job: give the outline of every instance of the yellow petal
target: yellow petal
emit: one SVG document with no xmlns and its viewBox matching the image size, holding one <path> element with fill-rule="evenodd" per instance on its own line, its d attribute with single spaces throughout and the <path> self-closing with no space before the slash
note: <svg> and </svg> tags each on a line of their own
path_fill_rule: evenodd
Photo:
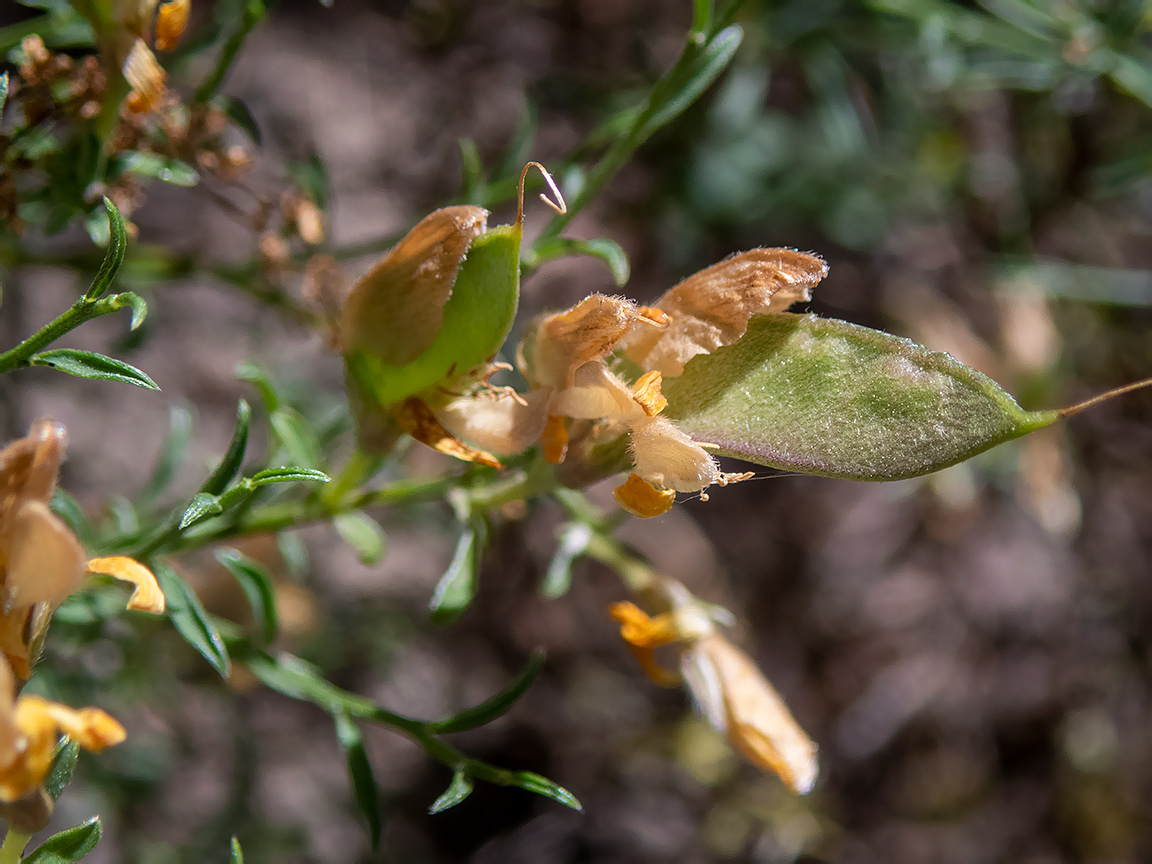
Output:
<svg viewBox="0 0 1152 864">
<path fill-rule="evenodd" d="M 622 298 L 593 294 L 572 308 L 545 318 L 536 329 L 531 375 L 536 383 L 561 389 L 575 385 L 575 372 L 586 363 L 606 357 L 634 327 L 657 324 L 632 302 Z"/>
<path fill-rule="evenodd" d="M 653 370 L 642 375 L 633 386 L 632 393 L 634 399 L 641 407 L 647 416 L 655 416 L 661 413 L 668 405 L 668 401 L 661 391 L 662 376 L 659 371 Z"/>
<path fill-rule="evenodd" d="M 157 614 L 162 614 L 165 610 L 165 598 L 152 572 L 143 565 L 133 559 L 119 556 L 90 559 L 86 566 L 88 575 L 103 574 L 134 585 L 135 588 L 127 604 L 127 609 Z"/>
<path fill-rule="evenodd" d="M 137 38 L 124 63 L 122 70 L 125 79 L 133 89 L 128 107 L 135 113 L 146 113 L 158 105 L 165 90 L 166 73 L 143 39 Z"/>
<path fill-rule="evenodd" d="M 171 0 L 159 8 L 155 30 L 155 46 L 158 50 L 168 52 L 174 50 L 186 28 L 190 12 L 191 0 Z"/>
<path fill-rule="evenodd" d="M 658 489 L 635 473 L 632 473 L 625 483 L 613 490 L 613 497 L 621 508 L 641 518 L 648 518 L 660 515 L 668 511 L 673 505 L 676 493 L 669 489 Z"/>
<path fill-rule="evenodd" d="M 731 257 L 689 277 L 668 291 L 655 305 L 670 318 L 670 326 L 663 330 L 637 329 L 624 344 L 625 355 L 643 368 L 659 370 L 666 376 L 681 375 L 685 364 L 692 357 L 733 343 L 743 336 L 752 315 L 784 311 L 795 302 L 810 299 L 810 291 L 827 273 L 827 265 L 819 257 L 784 248 L 752 249 Z"/>
<path fill-rule="evenodd" d="M 655 486 L 679 492 L 697 492 L 718 481 L 720 477 L 719 466 L 710 454 L 681 431 L 669 420 L 663 417 L 646 417 L 632 424 L 632 447 L 636 473 Z"/>
<path fill-rule="evenodd" d="M 9 521 L 10 547 L 7 576 L 4 584 L 7 608 L 28 607 L 40 602 L 56 605 L 77 587 L 83 575 L 84 553 L 78 542 L 66 525 L 38 500 L 25 500 L 19 505 Z"/>
<path fill-rule="evenodd" d="M 609 610 L 609 616 L 621 624 L 621 635 L 637 659 L 648 678 L 658 685 L 667 687 L 676 686 L 680 680 L 678 675 L 661 667 L 655 658 L 654 649 L 675 642 L 678 638 L 672 616 L 668 615 L 649 616 L 631 602 L 620 602 L 612 605 Z"/>
<path fill-rule="evenodd" d="M 462 460 L 502 469 L 502 463 L 491 454 L 469 446 L 450 433 L 438 420 L 426 403 L 415 397 L 410 397 L 397 408 L 395 413 L 397 421 L 402 430 L 420 442 L 438 451 Z"/>
<path fill-rule="evenodd" d="M 472 242 L 486 230 L 487 210 L 474 206 L 453 206 L 434 211 L 422 220 L 374 267 L 356 283 L 346 301 L 341 316 L 340 333 L 343 351 L 362 351 L 392 365 L 405 365 L 417 358 L 431 343 L 443 324 L 443 314 L 461 264 Z"/>
<path fill-rule="evenodd" d="M 781 698 L 750 658 L 719 634 L 712 634 L 701 639 L 689 649 L 695 655 L 693 661 L 714 674 L 726 717 L 726 732 L 730 742 L 756 766 L 775 772 L 797 794 L 808 794 L 818 777 L 817 747 L 795 721 Z"/>
</svg>

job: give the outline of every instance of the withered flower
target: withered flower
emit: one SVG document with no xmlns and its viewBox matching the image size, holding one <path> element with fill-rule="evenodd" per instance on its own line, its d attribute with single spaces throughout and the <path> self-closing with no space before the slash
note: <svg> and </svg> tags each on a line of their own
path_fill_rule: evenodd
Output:
<svg viewBox="0 0 1152 864">
<path fill-rule="evenodd" d="M 0 650 L 13 674 L 20 680 L 27 680 L 41 647 L 52 611 L 91 574 L 102 573 L 132 583 L 137 587 L 128 606 L 156 613 L 164 611 L 163 596 L 151 573 L 144 566 L 126 557 L 100 558 L 86 562 L 84 551 L 70 529 L 49 509 L 67 442 L 65 427 L 48 420 L 34 423 L 29 435 L 0 450 L 0 593 L 4 600 L 0 612 Z"/>
<path fill-rule="evenodd" d="M 484 447 L 498 453 L 516 452 L 528 445 L 523 436 L 534 433 L 541 441 L 547 459 L 559 463 L 566 458 L 570 421 L 594 421 L 598 436 L 627 435 L 635 469 L 614 494 L 620 506 L 641 517 L 657 516 L 672 507 L 676 493 L 704 492 L 711 484 L 724 485 L 751 477 L 749 473 L 724 473 L 707 449 L 679 430 L 662 412 L 668 403 L 661 392 L 662 377 L 680 375 L 690 358 L 733 344 L 743 336 L 752 315 L 782 312 L 795 302 L 810 298 L 810 289 L 828 272 L 825 263 L 816 256 L 787 249 L 753 249 L 700 271 L 672 288 L 653 307 L 641 307 L 624 298 L 594 294 L 567 310 L 544 317 L 519 350 L 520 369 L 535 389 L 525 399 L 481 402 L 477 397 L 458 399 L 436 411 L 445 428 L 466 441 L 485 441 Z M 629 386 L 611 355 L 620 352 L 643 373 Z M 505 428 L 519 433 L 501 439 Z"/>
<path fill-rule="evenodd" d="M 755 766 L 776 773 L 796 794 L 808 794 L 818 777 L 817 748 L 792 717 L 785 703 L 749 657 L 718 632 L 715 610 L 702 603 L 677 582 L 665 579 L 658 582 L 658 589 L 672 609 L 652 618 L 632 603 L 615 603 L 609 612 L 621 625 L 621 634 L 651 679 L 664 687 L 683 681 L 707 721 Z M 670 645 L 679 649 L 679 675 L 661 667 L 655 657 L 655 649 Z"/>
</svg>

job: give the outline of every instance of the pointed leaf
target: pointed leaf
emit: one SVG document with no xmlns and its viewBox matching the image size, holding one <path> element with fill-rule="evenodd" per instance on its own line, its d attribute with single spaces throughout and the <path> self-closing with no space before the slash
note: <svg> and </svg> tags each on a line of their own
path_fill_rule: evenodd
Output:
<svg viewBox="0 0 1152 864">
<path fill-rule="evenodd" d="M 716 445 L 720 454 L 799 473 L 864 480 L 896 480 L 936 471 L 1056 421 L 1058 412 L 1026 412 L 991 379 L 951 358 L 902 338 L 841 321 L 793 314 L 776 314 L 753 317 L 745 336 L 734 345 L 691 359 L 681 377 L 665 379 L 663 391 L 669 400 L 668 414 L 692 439 Z"/>
<path fill-rule="evenodd" d="M 53 759 L 53 763 L 43 784 L 45 790 L 53 800 L 58 800 L 63 790 L 71 779 L 78 761 L 79 745 L 74 741 L 66 737 L 58 743 Z"/>
<path fill-rule="evenodd" d="M 95 849 L 102 835 L 102 827 L 99 817 L 94 817 L 86 822 L 53 835 L 34 851 L 23 859 L 24 864 L 68 864 L 82 859 Z"/>
<path fill-rule="evenodd" d="M 457 771 L 454 775 L 450 785 L 445 792 L 440 795 L 430 807 L 428 812 L 432 815 L 442 812 L 460 803 L 472 793 L 474 787 L 470 778 L 462 771 Z"/>
<path fill-rule="evenodd" d="M 535 649 L 527 665 L 520 675 L 504 689 L 489 699 L 452 717 L 434 724 L 435 731 L 440 734 L 464 731 L 482 726 L 503 715 L 523 696 L 536 680 L 544 666 L 546 654 L 542 649 Z"/>
<path fill-rule="evenodd" d="M 342 514 L 334 518 L 333 525 L 341 538 L 355 550 L 359 559 L 363 564 L 371 566 L 377 564 L 383 559 L 385 550 L 385 535 L 379 524 L 360 510 Z"/>
<path fill-rule="evenodd" d="M 517 772 L 513 775 L 512 784 L 526 790 L 549 798 L 575 810 L 582 811 L 582 806 L 572 793 L 547 778 L 535 773 L 534 772 Z"/>
<path fill-rule="evenodd" d="M 245 362 L 237 365 L 234 371 L 236 377 L 252 384 L 259 393 L 267 411 L 271 414 L 277 410 L 281 401 L 278 386 L 268 371 L 253 363 Z"/>
<path fill-rule="evenodd" d="M 108 302 L 116 309 L 130 308 L 132 312 L 130 323 L 130 332 L 137 330 L 147 318 L 147 303 L 143 298 L 133 292 L 121 292 L 110 298 Z"/>
<path fill-rule="evenodd" d="M 151 390 L 160 389 L 148 375 L 131 365 L 95 352 L 84 351 L 76 349 L 52 349 L 34 354 L 30 359 L 30 364 L 36 366 L 47 366 L 77 377 L 92 380 L 105 380 L 120 381 Z"/>
<path fill-rule="evenodd" d="M 237 837 L 233 836 L 231 839 L 231 855 L 233 864 L 244 864 L 244 857 L 242 849 Z"/>
<path fill-rule="evenodd" d="M 572 567 L 575 560 L 584 554 L 593 535 L 592 527 L 582 522 L 572 522 L 563 528 L 555 552 L 541 583 L 540 592 L 544 597 L 555 599 L 567 593 L 571 583 Z"/>
<path fill-rule="evenodd" d="M 474 521 L 466 526 L 460 537 L 452 560 L 435 589 L 429 605 L 434 623 L 442 624 L 450 623 L 466 610 L 473 598 L 476 590 L 477 574 L 485 540 L 484 536 L 483 523 Z"/>
<path fill-rule="evenodd" d="M 246 400 L 240 399 L 237 406 L 237 415 L 233 435 L 228 449 L 216 468 L 201 487 L 201 492 L 218 495 L 224 491 L 238 472 L 244 459 L 248 439 L 251 415 L 251 410 Z"/>
<path fill-rule="evenodd" d="M 291 408 L 282 407 L 271 413 L 270 421 L 276 437 L 288 453 L 293 463 L 312 470 L 321 463 L 321 449 L 314 431 L 303 417 Z"/>
<path fill-rule="evenodd" d="M 330 477 L 320 470 L 291 467 L 281 467 L 261 470 L 249 479 L 258 486 L 284 482 L 330 482 Z"/>
<path fill-rule="evenodd" d="M 345 755 L 347 767 L 355 799 L 368 824 L 373 850 L 378 850 L 382 828 L 381 812 L 376 783 L 371 765 L 366 753 L 361 732 L 353 720 L 343 713 L 334 715 L 338 740 Z"/>
<path fill-rule="evenodd" d="M 149 503 L 165 492 L 172 484 L 191 437 L 192 427 L 192 414 L 185 405 L 174 405 L 169 408 L 169 431 L 162 444 L 160 453 L 149 480 L 136 496 L 138 502 L 142 505 Z"/>
<path fill-rule="evenodd" d="M 224 509 L 219 497 L 205 492 L 201 492 L 196 494 L 182 515 L 178 526 L 182 530 L 204 519 L 220 514 Z"/>
<path fill-rule="evenodd" d="M 156 565 L 155 574 L 165 597 L 167 616 L 179 634 L 216 669 L 223 678 L 227 679 L 230 674 L 230 660 L 222 638 L 195 594 L 183 579 L 165 565 Z"/>
<path fill-rule="evenodd" d="M 109 198 L 104 197 L 103 202 L 107 212 L 109 228 L 109 244 L 106 254 L 93 282 L 84 296 L 86 300 L 94 300 L 100 297 L 110 288 L 123 265 L 126 253 L 127 235 L 123 219 L 119 211 Z"/>
<path fill-rule="evenodd" d="M 271 642 L 276 639 L 279 625 L 275 593 L 271 576 L 265 567 L 258 562 L 232 549 L 223 549 L 216 552 L 216 558 L 238 581 L 252 609 L 254 620 L 259 624 L 264 642 Z"/>
</svg>

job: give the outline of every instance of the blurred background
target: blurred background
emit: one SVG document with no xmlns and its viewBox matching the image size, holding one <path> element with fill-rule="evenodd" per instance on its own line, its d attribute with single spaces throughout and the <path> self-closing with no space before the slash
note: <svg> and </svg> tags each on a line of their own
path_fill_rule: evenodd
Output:
<svg viewBox="0 0 1152 864">
<path fill-rule="evenodd" d="M 820 747 L 822 779 L 805 799 L 741 761 L 692 713 L 685 694 L 647 683 L 605 613 L 625 592 L 608 569 L 578 560 L 567 597 L 539 596 L 563 511 L 547 499 L 510 514 L 492 535 L 476 603 L 451 627 L 433 627 L 425 606 L 453 551 L 452 514 L 444 503 L 372 511 L 387 536 L 382 561 L 368 566 L 330 524 L 293 532 L 307 554 L 287 562 L 269 541 L 245 548 L 279 570 L 288 647 L 320 666 L 331 681 L 409 715 L 436 717 L 487 697 L 518 672 L 534 646 L 548 649 L 546 672 L 511 714 L 458 740 L 461 749 L 495 764 L 545 773 L 580 797 L 582 815 L 525 792 L 480 784 L 468 801 L 437 817 L 425 812 L 451 778 L 418 747 L 383 729 L 364 729 L 385 812 L 382 850 L 371 853 L 328 715 L 234 677 L 229 688 L 164 625 L 121 624 L 98 640 L 82 639 L 82 615 L 55 625 L 46 664 L 59 685 L 95 678 L 98 702 L 129 725 L 129 742 L 81 765 L 81 779 L 59 803 L 62 826 L 100 811 L 107 835 L 91 861 L 221 862 L 235 833 L 249 861 L 528 864 L 690 862 L 1140 862 L 1152 856 L 1152 397 L 1135 393 L 930 477 L 882 485 L 763 474 L 620 532 L 660 568 L 738 615 L 738 636 Z M 991 375 L 1029 408 L 1059 407 L 1152 374 L 1152 6 L 1136 0 L 872 0 L 784 0 L 743 4 L 744 41 L 730 68 L 699 102 L 649 142 L 566 234 L 617 239 L 632 261 L 627 295 L 649 301 L 683 277 L 736 251 L 763 245 L 814 250 L 831 264 L 810 310 L 910 337 Z M 677 57 L 693 14 L 689 3 L 663 0 L 339 0 L 333 4 L 278 2 L 250 37 L 223 91 L 245 101 L 263 135 L 249 184 L 273 197 L 310 165 L 326 172 L 328 232 L 335 247 L 377 246 L 462 191 L 461 137 L 488 166 L 534 123 L 529 156 L 553 167 L 613 113 L 634 103 Z M 145 482 L 175 404 L 190 406 L 196 425 L 176 488 L 184 494 L 228 443 L 237 397 L 255 394 L 233 371 L 246 360 L 270 369 L 306 416 L 338 418 L 345 409 L 341 361 L 319 334 L 202 272 L 161 282 L 135 274 L 153 304 L 145 334 L 128 342 L 111 316 L 68 336 L 72 347 L 107 348 L 152 375 L 163 394 L 89 386 L 47 370 L 24 370 L 3 379 L 2 429 L 10 439 L 47 414 L 68 424 L 73 439 L 63 483 L 91 513 L 109 512 Z M 153 184 L 134 216 L 141 241 L 224 263 L 254 256 L 257 240 L 201 189 Z M 8 274 L 0 331 L 9 346 L 64 308 L 87 277 L 47 262 L 88 242 L 81 231 L 24 240 L 46 260 Z M 547 263 L 524 284 L 523 317 L 615 289 L 603 263 L 583 257 Z M 208 555 L 182 562 L 210 609 L 226 616 L 242 604 Z M 231 2 L 194 0 L 191 32 L 235 11 Z M 437 456 L 410 451 L 413 473 L 447 470 Z M 346 261 L 351 277 L 370 267 L 371 255 Z M 529 206 L 528 237 L 549 214 Z"/>
</svg>

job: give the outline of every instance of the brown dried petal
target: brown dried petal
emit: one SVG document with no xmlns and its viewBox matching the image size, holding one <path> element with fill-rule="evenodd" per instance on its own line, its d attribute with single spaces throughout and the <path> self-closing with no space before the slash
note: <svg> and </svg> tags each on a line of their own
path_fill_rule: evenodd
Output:
<svg viewBox="0 0 1152 864">
<path fill-rule="evenodd" d="M 77 587 L 84 573 L 84 552 L 68 527 L 40 501 L 24 500 L 18 506 L 7 525 L 9 532 L 8 566 L 4 584 L 6 607 L 26 607 L 41 602 L 57 604 Z"/>
<path fill-rule="evenodd" d="M 371 270 L 356 283 L 343 308 L 340 331 L 344 351 L 363 351 L 391 365 L 405 365 L 421 354 L 433 340 L 443 323 L 443 313 L 461 264 L 471 243 L 486 230 L 487 210 L 473 206 L 453 206 L 435 211 L 424 218 Z"/>
<path fill-rule="evenodd" d="M 538 385 L 555 387 L 559 389 L 574 386 L 576 370 L 590 361 L 600 359 L 613 351 L 623 338 L 639 325 L 647 324 L 651 326 L 655 323 L 630 301 L 623 298 L 597 294 L 593 294 L 572 308 L 545 318 L 536 331 L 532 375 Z"/>
<path fill-rule="evenodd" d="M 67 431 L 62 425 L 51 421 L 39 421 L 33 425 L 28 436 L 13 442 L 0 451 L 0 496 L 6 498 L 11 495 L 40 501 L 47 504 L 54 494 L 60 464 L 63 460 L 67 444 Z"/>
<path fill-rule="evenodd" d="M 744 252 L 696 273 L 669 290 L 655 305 L 671 318 L 670 326 L 662 331 L 638 330 L 625 342 L 624 349 L 629 359 L 648 370 L 657 370 L 669 377 L 680 375 L 686 362 L 694 356 L 732 344 L 744 336 L 751 315 L 784 311 L 795 302 L 810 299 L 810 291 L 827 273 L 827 264 L 817 256 L 783 248 L 770 248 Z"/>
</svg>

